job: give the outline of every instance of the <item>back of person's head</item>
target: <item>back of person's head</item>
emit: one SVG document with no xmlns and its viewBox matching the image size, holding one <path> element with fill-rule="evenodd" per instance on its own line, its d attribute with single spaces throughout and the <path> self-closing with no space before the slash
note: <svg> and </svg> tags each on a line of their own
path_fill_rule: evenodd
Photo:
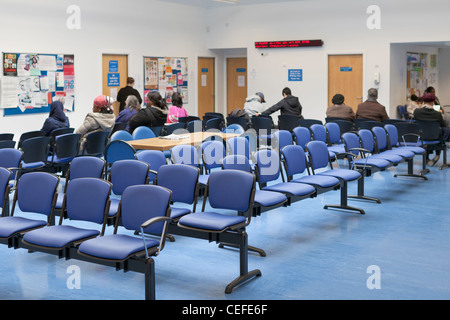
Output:
<svg viewBox="0 0 450 320">
<path fill-rule="evenodd" d="M 435 99 L 435 95 L 432 93 L 425 93 L 423 96 L 423 101 L 426 103 L 434 103 Z"/>
<path fill-rule="evenodd" d="M 152 91 L 148 93 L 147 98 L 150 101 L 157 107 L 161 108 L 162 109 L 167 109 L 167 106 L 165 101 L 162 97 L 158 91 Z"/>
<path fill-rule="evenodd" d="M 291 95 L 292 93 L 291 94 L 291 89 L 287 87 L 286 87 L 282 90 L 282 94 Z"/>
<path fill-rule="evenodd" d="M 434 95 L 435 91 L 435 88 L 431 86 L 430 86 L 425 89 L 425 93 L 433 93 Z"/>
<path fill-rule="evenodd" d="M 105 113 L 109 114 L 113 113 L 113 109 L 112 104 L 114 101 L 112 98 L 104 95 L 100 95 L 94 99 L 94 107 L 98 107 L 100 113 Z"/>
<path fill-rule="evenodd" d="M 180 108 L 183 106 L 183 103 L 181 94 L 177 92 L 174 92 L 172 96 L 172 104 Z"/>
<path fill-rule="evenodd" d="M 345 99 L 343 95 L 341 94 L 335 94 L 332 99 L 332 103 L 336 105 L 341 105 L 343 104 Z"/>
<path fill-rule="evenodd" d="M 417 95 L 414 94 L 410 96 L 411 101 L 418 101 L 418 99 Z"/>
<path fill-rule="evenodd" d="M 133 77 L 128 77 L 127 80 L 127 85 L 134 84 L 135 81 Z"/>
<path fill-rule="evenodd" d="M 372 99 L 377 99 L 378 97 L 378 90 L 374 88 L 370 88 L 368 91 L 368 97 Z"/>
<path fill-rule="evenodd" d="M 126 100 L 125 103 L 126 104 L 125 108 L 129 108 L 132 110 L 139 110 L 140 108 L 140 106 L 139 101 L 137 97 L 133 95 L 129 95 Z"/>
</svg>

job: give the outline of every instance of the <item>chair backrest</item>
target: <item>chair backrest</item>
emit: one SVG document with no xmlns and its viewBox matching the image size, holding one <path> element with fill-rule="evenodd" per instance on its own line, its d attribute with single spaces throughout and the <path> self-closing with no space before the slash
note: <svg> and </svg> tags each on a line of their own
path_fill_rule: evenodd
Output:
<svg viewBox="0 0 450 320">
<path fill-rule="evenodd" d="M 355 131 L 355 126 L 354 122 L 346 120 L 333 120 L 329 122 L 331 123 L 335 123 L 339 125 L 341 135 L 346 132 Z"/>
<path fill-rule="evenodd" d="M 295 115 L 279 115 L 278 118 L 278 126 L 279 130 L 286 130 L 292 132 L 293 129 L 298 126 L 299 117 Z"/>
<path fill-rule="evenodd" d="M 50 137 L 42 136 L 27 139 L 22 142 L 23 157 L 22 161 L 26 163 L 41 162 L 46 162 L 48 157 L 48 153 L 51 139 Z"/>
<path fill-rule="evenodd" d="M 239 124 L 244 130 L 244 131 L 248 129 L 247 117 L 228 117 L 226 118 L 227 124 L 228 126 L 234 124 Z"/>
<path fill-rule="evenodd" d="M 252 172 L 252 168 L 249 160 L 246 156 L 237 154 L 230 154 L 232 155 L 228 155 L 222 159 L 222 168 L 225 169 L 229 169 L 240 170 L 248 172 Z"/>
<path fill-rule="evenodd" d="M 79 220 L 91 222 L 99 224 L 104 224 L 106 215 L 109 209 L 109 199 L 112 187 L 111 183 L 103 179 L 95 178 L 79 178 L 71 181 L 68 185 L 65 195 L 65 208 L 67 213 L 67 217 L 72 220 Z"/>
<path fill-rule="evenodd" d="M 400 115 L 401 119 L 405 120 L 409 118 L 408 115 L 407 110 L 405 105 L 398 105 L 398 111 Z"/>
<path fill-rule="evenodd" d="M 242 155 L 249 159 L 250 159 L 250 148 L 249 141 L 246 137 L 240 136 L 236 137 L 232 137 L 226 141 L 228 150 L 228 154 L 237 155 Z"/>
<path fill-rule="evenodd" d="M 14 134 L 12 133 L 0 133 L 0 140 L 13 140 L 14 136 Z"/>
<path fill-rule="evenodd" d="M 156 136 L 154 132 L 148 127 L 144 126 L 140 126 L 133 130 L 132 136 L 133 140 L 146 139 L 151 138 L 155 138 Z"/>
<path fill-rule="evenodd" d="M 405 122 L 403 123 L 396 123 L 393 125 L 397 128 L 398 136 L 398 142 L 402 145 L 409 142 L 412 143 L 416 143 L 422 140 L 422 131 L 420 127 L 417 123 Z"/>
<path fill-rule="evenodd" d="M 372 131 L 376 139 L 376 145 L 378 149 L 378 152 L 380 152 L 388 149 L 389 146 L 388 141 L 387 133 L 384 127 L 377 127 L 379 126 L 372 128 Z"/>
<path fill-rule="evenodd" d="M 361 121 L 357 122 L 357 125 L 359 129 L 366 129 L 370 130 L 375 127 L 383 127 L 384 125 L 384 123 L 376 121 L 370 120 L 363 120 L 365 121 Z"/>
<path fill-rule="evenodd" d="M 136 150 L 129 143 L 125 141 L 119 140 L 114 140 L 109 142 L 105 149 L 104 153 L 104 157 L 108 166 L 119 160 L 131 159 L 135 159 Z"/>
<path fill-rule="evenodd" d="M 125 189 L 131 185 L 146 184 L 148 181 L 148 173 L 151 166 L 146 162 L 134 159 L 128 159 L 126 160 L 119 160 L 114 162 L 111 167 L 110 173 L 108 179 L 112 184 L 112 190 L 115 195 L 122 195 Z"/>
<path fill-rule="evenodd" d="M 420 128 L 422 132 L 422 135 L 423 141 L 438 141 L 442 140 L 442 132 L 439 121 L 428 121 L 416 120 L 415 122 Z"/>
<path fill-rule="evenodd" d="M 188 122 L 186 126 L 187 131 L 191 133 L 196 132 L 202 132 L 203 130 L 203 122 L 200 120 L 195 120 Z"/>
<path fill-rule="evenodd" d="M 197 167 L 198 167 L 200 163 L 198 155 L 197 150 L 194 146 L 190 145 L 178 145 L 171 148 L 171 152 L 172 160 L 174 164 L 184 164 L 191 165 Z"/>
<path fill-rule="evenodd" d="M 374 153 L 375 151 L 375 139 L 374 135 L 372 131 L 367 129 L 362 129 L 358 131 L 358 135 L 360 136 L 362 148 L 366 149 L 367 150 L 371 153 Z"/>
<path fill-rule="evenodd" d="M 205 126 L 205 131 L 212 129 L 222 130 L 224 123 L 224 122 L 223 118 L 215 117 L 216 118 L 212 118 L 206 121 Z"/>
<path fill-rule="evenodd" d="M 201 120 L 200 117 L 194 116 L 189 116 L 185 117 L 179 117 L 178 122 L 182 122 L 186 124 L 192 121 L 199 120 Z"/>
<path fill-rule="evenodd" d="M 327 130 L 329 142 L 331 145 L 336 144 L 338 144 L 342 142 L 341 139 L 341 133 L 340 128 L 338 124 L 334 122 L 327 122 L 325 125 L 326 130 Z"/>
<path fill-rule="evenodd" d="M 166 164 L 166 158 L 164 152 L 157 150 L 143 150 L 136 153 L 135 156 L 136 159 L 148 163 L 150 166 L 150 170 L 155 172 L 159 171 L 158 170 L 161 166 Z M 156 174 L 152 172 L 149 172 L 149 182 L 154 181 L 155 177 L 156 179 Z"/>
<path fill-rule="evenodd" d="M 199 169 L 189 165 L 181 164 L 162 165 L 158 170 L 156 182 L 157 185 L 162 186 L 172 191 L 172 202 L 180 202 L 188 204 L 192 204 L 197 200 L 198 186 Z"/>
<path fill-rule="evenodd" d="M 214 208 L 233 210 L 240 212 L 246 212 L 251 210 L 253 204 L 255 187 L 255 177 L 253 174 L 239 170 L 221 170 L 212 172 L 208 180 L 207 189 L 207 196 L 210 206 Z M 206 201 L 206 196 L 203 200 Z M 250 218 L 251 214 L 247 216 Z"/>
<path fill-rule="evenodd" d="M 0 140 L 0 149 L 9 148 L 15 148 L 16 142 L 17 141 L 9 140 Z"/>
<path fill-rule="evenodd" d="M 22 134 L 19 139 L 18 144 L 18 149 L 21 149 L 23 141 L 24 141 L 31 138 L 43 136 L 44 135 L 43 131 L 39 130 L 35 131 L 31 131 L 23 133 Z"/>
<path fill-rule="evenodd" d="M 50 135 L 52 139 L 52 143 L 54 142 L 56 137 L 60 135 L 71 133 L 75 132 L 74 131 L 74 128 L 58 128 L 60 129 L 56 129 L 51 132 Z"/>
<path fill-rule="evenodd" d="M 355 155 L 356 156 L 358 155 L 359 151 L 355 150 L 350 150 L 356 148 L 361 148 L 361 144 L 360 137 L 354 132 L 347 132 L 342 135 L 342 139 L 343 139 L 345 145 L 346 151 L 351 153 Z"/>
<path fill-rule="evenodd" d="M 35 213 L 46 215 L 50 218 L 53 214 L 54 205 L 53 207 L 54 199 L 57 194 L 57 190 L 60 180 L 56 175 L 45 172 L 31 172 L 22 175 L 18 180 L 17 185 L 12 212 L 13 216 L 16 203 L 18 204 L 19 208 L 22 212 Z"/>
<path fill-rule="evenodd" d="M 221 161 L 226 155 L 226 149 L 223 141 L 217 140 L 212 140 L 210 141 L 206 141 L 201 144 L 202 160 L 204 166 L 207 171 L 212 169 L 221 167 Z"/>
<path fill-rule="evenodd" d="M 185 129 L 186 124 L 181 122 L 177 122 L 179 123 L 174 123 L 164 126 L 163 131 L 164 135 L 169 135 L 174 133 L 176 134 L 180 132 L 187 132 L 187 130 L 182 130 Z M 176 131 L 178 132 L 175 132 Z"/>
<path fill-rule="evenodd" d="M 255 158 L 255 166 L 256 172 L 260 186 L 264 186 L 268 182 L 277 180 L 281 174 L 280 169 L 280 158 L 278 152 L 274 151 L 270 149 L 266 149 L 264 150 L 260 150 L 256 152 L 254 156 Z"/>
<path fill-rule="evenodd" d="M 324 168 L 329 166 L 331 168 L 330 158 L 329 153 L 327 146 L 323 141 L 314 140 L 306 143 L 306 149 L 308 153 L 309 163 L 313 171 L 319 169 Z"/>
<path fill-rule="evenodd" d="M 306 127 L 297 127 L 293 129 L 293 130 L 294 135 L 297 145 L 300 145 L 305 151 L 306 147 L 306 144 L 311 141 L 312 137 L 311 136 L 311 131 Z"/>
<path fill-rule="evenodd" d="M 258 136 L 263 135 L 270 135 L 272 131 L 273 125 L 273 123 L 272 118 L 268 117 L 258 116 L 253 116 L 251 119 L 252 124 L 254 129 L 255 129 Z"/>
<path fill-rule="evenodd" d="M 81 135 L 73 133 L 68 133 L 66 134 L 59 135 L 55 137 L 55 145 L 54 154 L 60 159 L 69 158 L 73 158 L 77 156 L 79 151 L 79 146 Z"/>
<path fill-rule="evenodd" d="M 250 151 L 251 155 L 252 154 L 257 151 L 257 136 L 256 131 L 252 128 L 247 130 L 242 134 L 241 133 L 240 137 L 244 137 L 248 140 Z"/>
<path fill-rule="evenodd" d="M 120 140 L 125 141 L 129 141 L 133 140 L 133 136 L 128 131 L 124 130 L 117 130 L 111 135 L 109 140 L 111 141 Z"/>
<path fill-rule="evenodd" d="M 108 142 L 108 138 L 110 134 L 110 131 L 96 131 L 90 133 L 86 135 L 86 139 L 84 145 L 83 151 L 83 155 L 98 156 L 103 155 L 107 144 Z"/>
<path fill-rule="evenodd" d="M 156 137 L 159 137 L 161 134 L 163 127 L 164 126 L 154 126 L 149 128 L 154 132 Z"/>
<path fill-rule="evenodd" d="M 125 130 L 127 126 L 127 122 L 121 122 L 119 123 L 115 123 L 115 124 L 112 129 L 110 135 L 114 134 L 117 131 L 121 130 Z"/>
<path fill-rule="evenodd" d="M 241 134 L 245 132 L 244 128 L 239 124 L 236 123 L 228 125 L 224 130 L 224 133 L 228 133 Z"/>
<path fill-rule="evenodd" d="M 316 124 L 323 125 L 323 122 L 321 120 L 315 119 L 299 119 L 298 122 L 298 126 L 307 127 L 308 129 L 311 125 Z"/>
<path fill-rule="evenodd" d="M 287 130 L 277 130 L 273 134 L 275 138 L 275 143 L 272 143 L 272 147 L 275 149 L 276 148 L 278 152 L 285 146 L 294 144 L 293 143 L 293 138 L 291 132 Z"/>
<path fill-rule="evenodd" d="M 399 136 L 398 135 L 398 131 L 396 126 L 392 124 L 386 124 L 385 127 L 385 129 L 388 135 L 389 146 L 392 147 L 393 147 L 398 145 L 398 140 Z"/>
<path fill-rule="evenodd" d="M 7 208 L 4 206 L 9 205 L 8 199 L 9 195 L 9 184 L 12 177 L 12 173 L 9 169 L 1 167 L 0 168 L 0 206 L 2 209 L 2 217 L 4 212 L 9 212 L 9 207 Z"/>
<path fill-rule="evenodd" d="M 323 125 L 319 124 L 313 124 L 309 127 L 312 133 L 312 139 L 314 140 L 323 141 L 324 143 L 328 143 L 326 128 Z"/>
<path fill-rule="evenodd" d="M 283 156 L 283 160 L 285 167 L 286 172 L 288 177 L 292 177 L 296 174 L 300 174 L 304 172 L 306 168 L 306 159 L 304 150 L 301 146 L 297 145 L 288 145 L 281 149 L 281 152 Z"/>
<path fill-rule="evenodd" d="M 17 149 L 11 148 L 3 148 L 5 149 L 0 149 L 0 167 L 7 168 L 19 168 L 23 155 L 23 151 Z"/>
<path fill-rule="evenodd" d="M 171 191 L 163 187 L 154 185 L 135 185 L 126 189 L 121 198 L 121 219 L 123 226 L 127 229 L 141 232 L 141 225 L 150 219 L 158 217 L 169 217 L 170 213 Z M 158 222 L 143 230 L 145 233 L 161 235 L 164 231 L 165 222 Z"/>
<path fill-rule="evenodd" d="M 71 161 L 67 176 L 68 181 L 79 178 L 91 177 L 92 178 L 104 178 L 104 173 L 105 161 L 99 157 L 87 156 L 81 156 L 75 158 Z"/>
</svg>

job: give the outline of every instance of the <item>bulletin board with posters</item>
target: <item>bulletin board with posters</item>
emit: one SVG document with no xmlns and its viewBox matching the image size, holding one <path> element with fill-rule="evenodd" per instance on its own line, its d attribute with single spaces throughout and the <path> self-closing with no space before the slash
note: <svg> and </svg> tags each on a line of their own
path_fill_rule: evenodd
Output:
<svg viewBox="0 0 450 320">
<path fill-rule="evenodd" d="M 11 53 L 2 52 L 3 64 L 3 73 L 0 82 L 0 106 L 4 111 L 4 116 L 40 113 L 49 113 L 52 101 L 64 99 L 64 108 L 69 111 L 74 111 L 75 105 L 75 85 L 74 62 L 74 55 L 66 54 Z"/>
<path fill-rule="evenodd" d="M 438 77 L 437 60 L 437 55 L 435 54 L 419 53 L 407 52 L 407 96 L 414 94 L 419 97 L 423 96 L 425 89 L 430 86 L 436 86 Z"/>
<path fill-rule="evenodd" d="M 147 94 L 151 91 L 158 91 L 168 104 L 172 102 L 171 97 L 174 92 L 178 92 L 182 95 L 184 104 L 188 104 L 188 71 L 187 58 L 165 57 L 144 57 L 144 88 L 145 102 Z"/>
</svg>

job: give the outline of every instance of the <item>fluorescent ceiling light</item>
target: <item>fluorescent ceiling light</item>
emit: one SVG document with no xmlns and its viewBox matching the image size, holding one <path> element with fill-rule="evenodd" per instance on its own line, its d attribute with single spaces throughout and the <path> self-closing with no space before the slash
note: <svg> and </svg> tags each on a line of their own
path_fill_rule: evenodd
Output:
<svg viewBox="0 0 450 320">
<path fill-rule="evenodd" d="M 240 0 L 214 0 L 212 1 L 226 3 L 231 4 L 235 4 L 240 2 Z"/>
</svg>

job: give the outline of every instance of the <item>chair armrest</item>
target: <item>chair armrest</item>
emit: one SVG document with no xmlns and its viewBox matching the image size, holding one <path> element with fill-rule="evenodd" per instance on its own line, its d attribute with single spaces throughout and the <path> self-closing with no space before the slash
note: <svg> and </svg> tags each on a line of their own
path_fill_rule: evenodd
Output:
<svg viewBox="0 0 450 320">
<path fill-rule="evenodd" d="M 141 224 L 141 229 L 143 229 L 149 227 L 151 224 L 163 221 L 169 221 L 173 220 L 169 217 L 161 216 L 159 217 L 155 217 L 148 220 Z"/>
<path fill-rule="evenodd" d="M 146 258 L 149 259 L 150 257 L 146 244 L 144 230 L 144 228 L 146 228 L 152 224 L 159 222 L 163 222 L 164 221 L 165 222 L 173 220 L 169 217 L 163 216 L 158 216 L 160 217 L 155 217 L 148 220 L 141 224 L 141 233 L 146 255 Z M 160 244 L 157 251 L 155 254 L 157 256 L 164 246 L 164 241 L 166 233 L 165 231 L 166 229 L 165 227 L 161 235 Z"/>
</svg>

